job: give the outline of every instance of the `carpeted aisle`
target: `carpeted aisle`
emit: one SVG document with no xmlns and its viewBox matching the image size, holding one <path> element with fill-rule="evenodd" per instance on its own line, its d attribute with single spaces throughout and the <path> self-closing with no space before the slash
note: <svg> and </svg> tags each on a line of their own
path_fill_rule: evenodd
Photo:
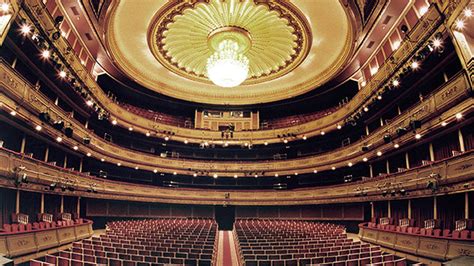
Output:
<svg viewBox="0 0 474 266">
<path fill-rule="evenodd" d="M 236 251 L 234 237 L 232 233 L 232 231 L 220 231 L 219 233 L 218 246 L 218 260 L 217 265 L 220 266 L 235 266 L 239 265 L 238 261 L 238 257 Z"/>
</svg>

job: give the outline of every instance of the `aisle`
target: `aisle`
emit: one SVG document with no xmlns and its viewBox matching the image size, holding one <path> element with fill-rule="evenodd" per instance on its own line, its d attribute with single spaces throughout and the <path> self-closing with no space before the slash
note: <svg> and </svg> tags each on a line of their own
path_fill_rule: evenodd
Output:
<svg viewBox="0 0 474 266">
<path fill-rule="evenodd" d="M 234 266 L 238 265 L 238 256 L 236 251 L 235 244 L 234 236 L 231 231 L 219 231 L 218 239 L 217 266 Z"/>
</svg>

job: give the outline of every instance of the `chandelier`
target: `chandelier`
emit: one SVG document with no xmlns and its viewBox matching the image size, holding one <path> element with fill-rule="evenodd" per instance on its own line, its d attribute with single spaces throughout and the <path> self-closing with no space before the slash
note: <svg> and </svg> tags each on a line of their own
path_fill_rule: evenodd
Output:
<svg viewBox="0 0 474 266">
<path fill-rule="evenodd" d="M 209 46 L 214 52 L 208 59 L 206 64 L 207 76 L 215 85 L 228 88 L 238 86 L 247 79 L 249 71 L 249 60 L 244 54 L 248 49 L 251 43 L 249 34 L 245 30 L 234 27 L 225 27 L 214 31 L 209 36 Z"/>
</svg>

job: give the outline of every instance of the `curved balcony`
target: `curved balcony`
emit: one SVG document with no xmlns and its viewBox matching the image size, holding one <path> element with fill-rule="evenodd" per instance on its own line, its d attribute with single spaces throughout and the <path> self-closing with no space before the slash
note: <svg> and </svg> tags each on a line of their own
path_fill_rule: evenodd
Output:
<svg viewBox="0 0 474 266">
<path fill-rule="evenodd" d="M 243 176 L 248 172 L 265 172 L 271 175 L 294 174 L 296 170 L 301 173 L 309 173 L 316 169 L 320 171 L 347 166 L 349 162 L 353 164 L 360 162 L 365 158 L 375 157 L 377 151 L 385 152 L 393 149 L 392 145 L 383 141 L 383 136 L 388 133 L 395 134 L 396 130 L 401 127 L 409 128 L 410 120 L 418 120 L 424 122 L 417 133 L 426 134 L 431 130 L 439 126 L 440 121 L 447 121 L 452 120 L 457 112 L 470 113 L 473 107 L 473 99 L 468 96 L 471 90 L 465 73 L 459 74 L 418 105 L 413 107 L 403 114 L 394 119 L 390 124 L 380 128 L 362 140 L 328 153 L 301 158 L 281 161 L 241 162 L 203 161 L 179 159 L 163 158 L 152 155 L 127 149 L 113 144 L 95 135 L 76 121 L 70 119 L 68 115 L 24 80 L 4 63 L 0 65 L 5 74 L 0 77 L 0 83 L 5 89 L 5 96 L 0 95 L 5 106 L 14 109 L 20 103 L 25 109 L 17 109 L 17 116 L 30 123 L 34 126 L 42 123 L 37 115 L 48 108 L 53 119 L 62 120 L 71 124 L 74 132 L 74 138 L 64 138 L 63 143 L 71 147 L 78 145 L 82 153 L 89 153 L 96 158 L 105 159 L 106 161 L 132 167 L 138 166 L 142 169 L 152 171 L 156 169 L 163 172 L 175 172 L 191 175 L 197 171 L 203 171 L 210 172 L 219 176 Z M 414 133 L 407 133 L 396 139 L 400 146 L 414 140 Z M 55 139 L 59 132 L 50 126 L 45 124 L 43 132 L 47 132 Z M 91 145 L 78 144 L 85 138 L 91 138 Z M 362 147 L 371 145 L 371 151 L 363 152 Z"/>
<path fill-rule="evenodd" d="M 366 86 L 346 105 L 332 114 L 306 123 L 272 130 L 262 130 L 250 132 L 235 132 L 234 137 L 236 145 L 241 141 L 251 141 L 256 144 L 281 142 L 277 135 L 283 135 L 289 132 L 299 135 L 305 135 L 309 137 L 317 135 L 322 131 L 328 132 L 336 129 L 338 124 L 343 124 L 352 115 L 358 111 L 366 104 L 376 97 L 376 94 L 392 76 L 394 71 L 402 67 L 419 48 L 434 32 L 441 24 L 443 19 L 441 15 L 433 5 L 415 27 L 411 30 L 406 39 L 392 56 L 392 60 L 384 65 Z M 76 56 L 69 52 L 71 48 L 65 39 L 61 38 L 53 42 L 55 47 L 69 65 L 72 71 L 85 82 L 96 102 L 109 112 L 112 118 L 116 120 L 120 126 L 133 127 L 135 131 L 141 133 L 156 132 L 158 136 L 165 137 L 165 132 L 174 132 L 174 140 L 198 143 L 204 140 L 213 140 L 220 139 L 221 132 L 182 128 L 152 121 L 129 112 L 109 99 L 85 69 Z M 21 15 L 26 18 L 28 14 L 42 29 L 52 29 L 54 24 L 52 17 L 42 9 L 37 9 L 43 4 L 38 0 L 30 0 L 25 2 L 27 12 Z M 235 144 L 230 140 L 230 145 Z"/>
<path fill-rule="evenodd" d="M 184 189 L 166 188 L 107 180 L 86 175 L 82 173 L 59 167 L 34 159 L 23 154 L 13 152 L 2 148 L 0 152 L 0 175 L 6 178 L 0 178 L 0 186 L 9 187 L 15 187 L 15 178 L 18 173 L 26 173 L 29 183 L 19 189 L 42 191 L 53 183 L 64 182 L 73 183 L 75 188 L 74 193 L 67 190 L 59 193 L 65 195 L 70 195 L 109 199 L 151 202 L 178 203 L 184 204 L 233 205 L 291 205 L 363 202 L 385 199 L 380 187 L 387 183 L 396 184 L 401 184 L 407 193 L 403 198 L 414 198 L 435 195 L 433 191 L 427 187 L 427 182 L 435 180 L 439 183 L 440 190 L 436 193 L 450 193 L 466 191 L 466 182 L 470 182 L 474 173 L 474 153 L 470 151 L 432 164 L 410 169 L 406 171 L 361 181 L 339 185 L 281 191 L 255 190 L 238 191 L 234 190 Z M 98 193 L 90 193 L 91 187 Z"/>
</svg>

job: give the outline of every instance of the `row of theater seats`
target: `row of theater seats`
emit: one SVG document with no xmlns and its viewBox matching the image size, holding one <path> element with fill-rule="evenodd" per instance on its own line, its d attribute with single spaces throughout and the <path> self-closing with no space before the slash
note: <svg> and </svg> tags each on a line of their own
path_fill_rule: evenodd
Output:
<svg viewBox="0 0 474 266">
<path fill-rule="evenodd" d="M 99 236 L 73 243 L 72 249 L 53 255 L 48 255 L 38 262 L 58 265 L 96 265 L 100 264 L 124 266 L 147 265 L 211 265 L 215 256 L 217 245 L 216 241 L 217 225 L 213 220 L 207 219 L 159 219 L 157 220 L 143 220 L 112 222 L 107 224 L 106 234 Z"/>
<path fill-rule="evenodd" d="M 342 266 L 349 265 L 353 266 L 360 265 L 395 265 L 399 266 L 406 265 L 406 260 L 389 254 L 384 254 L 378 246 L 357 242 L 347 238 L 344 227 L 338 225 L 305 221 L 254 220 L 236 220 L 235 229 L 235 235 L 238 241 L 240 255 L 246 266 L 301 265 L 333 265 Z"/>
<path fill-rule="evenodd" d="M 11 224 L 5 224 L 3 225 L 3 229 L 0 233 L 13 233 L 28 232 L 30 231 L 46 229 L 59 227 L 70 226 L 77 224 L 81 224 L 85 222 L 82 220 L 84 219 L 80 218 L 79 219 L 64 221 L 41 222 L 37 222 L 24 224 L 23 223 L 17 224 L 19 223 Z"/>
<path fill-rule="evenodd" d="M 184 127 L 191 128 L 193 125 L 192 119 L 187 117 L 177 116 L 167 114 L 151 110 L 144 109 L 139 107 L 124 103 L 119 104 L 125 109 L 130 112 L 145 118 L 165 124 L 171 125 L 179 127 Z"/>
<path fill-rule="evenodd" d="M 450 229 L 444 229 L 444 230 L 437 228 L 424 228 L 409 226 L 399 226 L 388 224 L 377 224 L 373 222 L 369 222 L 368 225 L 369 228 L 375 228 L 383 230 L 398 232 L 412 234 L 428 236 L 448 238 L 466 240 L 474 240 L 474 230 L 455 230 L 451 231 Z"/>
<path fill-rule="evenodd" d="M 310 122 L 323 117 L 331 114 L 340 108 L 337 106 L 324 110 L 306 114 L 297 115 L 289 116 L 278 118 L 266 120 L 261 124 L 263 129 L 267 128 L 271 128 L 271 129 L 288 127 L 304 123 Z"/>
</svg>

